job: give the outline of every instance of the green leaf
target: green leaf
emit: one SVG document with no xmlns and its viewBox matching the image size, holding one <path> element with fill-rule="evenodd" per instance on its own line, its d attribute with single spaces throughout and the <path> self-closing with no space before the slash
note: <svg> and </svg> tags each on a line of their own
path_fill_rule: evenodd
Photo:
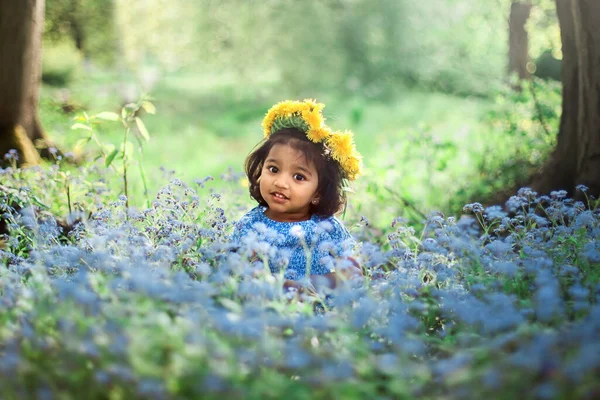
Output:
<svg viewBox="0 0 600 400">
<path fill-rule="evenodd" d="M 93 129 L 87 125 L 80 123 L 76 123 L 71 126 L 71 129 L 75 130 L 77 129 L 81 129 L 90 131 Z"/>
<path fill-rule="evenodd" d="M 44 210 L 49 210 L 50 208 L 50 207 L 43 203 L 41 201 L 37 196 L 32 196 L 33 203 L 34 203 L 40 207 L 46 209 Z"/>
<path fill-rule="evenodd" d="M 121 144 L 119 152 L 124 155 L 129 159 L 133 158 L 135 148 L 133 143 L 129 141 L 127 141 L 125 145 Z"/>
<path fill-rule="evenodd" d="M 152 102 L 147 101 L 143 101 L 141 105 L 144 110 L 150 114 L 154 114 L 156 113 L 156 109 Z"/>
<path fill-rule="evenodd" d="M 114 148 L 115 150 L 115 145 L 111 143 L 104 143 L 106 144 L 102 144 L 102 146 L 101 146 L 104 153 L 109 153 L 113 151 Z"/>
<path fill-rule="evenodd" d="M 83 138 L 78 140 L 75 144 L 74 149 L 75 152 L 78 152 L 82 150 L 85 146 L 91 139 L 91 137 L 86 137 L 88 138 Z"/>
<path fill-rule="evenodd" d="M 146 141 L 149 141 L 150 137 L 149 138 L 149 134 L 142 120 L 138 117 L 136 117 L 135 120 L 137 126 L 140 134 Z"/>
<path fill-rule="evenodd" d="M 296 128 L 302 131 L 306 132 L 309 128 L 308 123 L 300 115 L 296 114 L 292 114 L 291 116 L 287 117 L 277 118 L 273 123 L 271 130 L 271 134 L 281 129 L 286 128 Z"/>
<path fill-rule="evenodd" d="M 102 112 L 98 114 L 97 113 L 96 118 L 109 121 L 117 121 L 119 120 L 119 116 L 117 113 L 111 112 Z"/>
<path fill-rule="evenodd" d="M 106 157 L 105 164 L 106 167 L 109 167 L 112 162 L 119 151 L 117 149 L 113 149 L 111 153 Z"/>
</svg>

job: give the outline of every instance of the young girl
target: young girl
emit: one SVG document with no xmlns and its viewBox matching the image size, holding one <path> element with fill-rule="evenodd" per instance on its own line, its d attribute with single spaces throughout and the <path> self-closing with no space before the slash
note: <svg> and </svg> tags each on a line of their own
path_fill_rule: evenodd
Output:
<svg viewBox="0 0 600 400">
<path fill-rule="evenodd" d="M 334 215 L 345 205 L 344 181 L 354 180 L 360 172 L 361 166 L 360 156 L 356 150 L 351 132 L 334 132 L 324 124 L 322 113 L 324 105 L 310 100 L 281 102 L 271 108 L 263 121 L 264 139 L 248 156 L 245 163 L 245 171 L 248 178 L 250 195 L 258 202 L 258 206 L 252 209 L 237 222 L 232 239 L 248 249 L 259 259 L 267 261 L 272 272 L 285 271 L 285 287 L 303 288 L 297 281 L 309 275 L 313 284 L 325 283 L 330 287 L 335 287 L 339 279 L 347 278 L 352 274 L 363 275 L 359 266 L 350 256 L 354 242 L 348 231 Z M 336 266 L 344 273 L 336 273 Z"/>
</svg>

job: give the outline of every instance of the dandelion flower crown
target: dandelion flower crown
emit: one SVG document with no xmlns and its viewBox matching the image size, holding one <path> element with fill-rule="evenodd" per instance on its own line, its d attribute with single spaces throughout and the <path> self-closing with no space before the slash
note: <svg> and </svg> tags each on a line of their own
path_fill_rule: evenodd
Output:
<svg viewBox="0 0 600 400">
<path fill-rule="evenodd" d="M 277 103 L 269 109 L 262 123 L 265 138 L 284 128 L 296 128 L 304 132 L 310 141 L 316 143 L 323 143 L 327 152 L 341 167 L 346 179 L 352 181 L 361 173 L 362 167 L 361 157 L 356 149 L 352 132 L 348 130 L 344 131 L 332 131 L 324 122 L 322 111 L 325 106 L 321 103 L 309 99 L 302 101 L 285 101 Z"/>
</svg>

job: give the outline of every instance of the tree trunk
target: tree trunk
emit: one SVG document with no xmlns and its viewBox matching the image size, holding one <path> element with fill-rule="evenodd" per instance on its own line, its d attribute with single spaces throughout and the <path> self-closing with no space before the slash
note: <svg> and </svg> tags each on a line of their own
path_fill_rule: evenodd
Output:
<svg viewBox="0 0 600 400">
<path fill-rule="evenodd" d="M 34 144 L 40 147 L 47 147 L 47 140 L 38 118 L 39 93 L 41 81 L 41 51 L 44 16 L 44 0 L 0 0 L 0 89 L 0 147 L 0 158 L 11 149 L 16 149 L 19 153 L 19 163 L 27 165 L 39 163 L 39 154 Z"/>
<path fill-rule="evenodd" d="M 539 176 L 533 181 L 532 188 L 540 193 L 547 193 L 553 190 L 565 189 L 576 198 L 575 185 L 583 184 L 589 188 L 589 194 L 600 197 L 600 28 L 600 0 L 556 0 L 562 42 L 563 60 L 562 78 L 563 88 L 562 100 L 563 106 L 557 145 Z"/>
<path fill-rule="evenodd" d="M 511 6 L 509 21 L 509 63 L 508 67 L 509 73 L 516 73 L 520 80 L 529 79 L 529 73 L 527 66 L 529 62 L 528 45 L 528 34 L 525 25 L 530 15 L 532 5 L 528 2 L 514 1 Z"/>
</svg>

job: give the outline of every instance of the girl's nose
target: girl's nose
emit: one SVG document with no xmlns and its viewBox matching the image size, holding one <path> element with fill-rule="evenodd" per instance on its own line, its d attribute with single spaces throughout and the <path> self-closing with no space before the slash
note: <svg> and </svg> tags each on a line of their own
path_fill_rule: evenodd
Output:
<svg viewBox="0 0 600 400">
<path fill-rule="evenodd" d="M 281 188 L 287 188 L 288 186 L 287 180 L 280 176 L 274 181 L 274 185 Z"/>
</svg>

